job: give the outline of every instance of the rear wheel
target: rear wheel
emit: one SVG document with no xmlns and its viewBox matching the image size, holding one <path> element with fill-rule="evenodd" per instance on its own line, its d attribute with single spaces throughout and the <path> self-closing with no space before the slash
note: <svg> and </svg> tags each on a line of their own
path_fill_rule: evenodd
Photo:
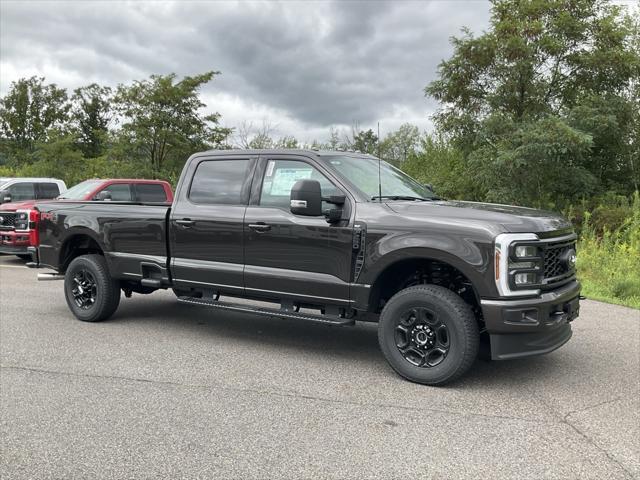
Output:
<svg viewBox="0 0 640 480">
<path fill-rule="evenodd" d="M 430 385 L 441 385 L 455 380 L 468 370 L 477 356 L 479 347 L 479 331 L 475 317 L 470 307 L 455 293 L 443 287 L 431 285 L 420 285 L 405 289 L 393 296 L 385 306 L 380 317 L 378 332 L 379 343 L 385 357 L 393 369 L 402 376 L 414 382 Z"/>
<path fill-rule="evenodd" d="M 90 322 L 106 320 L 116 311 L 120 300 L 120 287 L 119 282 L 111 278 L 104 256 L 93 254 L 77 257 L 71 262 L 65 273 L 65 298 L 70 309 L 79 320 Z"/>
</svg>

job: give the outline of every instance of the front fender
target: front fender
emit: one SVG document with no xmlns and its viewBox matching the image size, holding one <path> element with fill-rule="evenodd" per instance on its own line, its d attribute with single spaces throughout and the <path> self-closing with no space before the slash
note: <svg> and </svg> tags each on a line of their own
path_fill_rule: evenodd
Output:
<svg viewBox="0 0 640 480">
<path fill-rule="evenodd" d="M 493 282 L 492 257 L 492 243 L 465 237 L 434 233 L 428 234 L 404 233 L 393 234 L 381 236 L 367 247 L 364 267 L 357 282 L 372 285 L 382 272 L 392 265 L 400 261 L 415 259 L 425 259 L 441 261 L 456 268 L 468 278 L 479 296 L 491 296 L 495 294 L 495 282 Z"/>
</svg>

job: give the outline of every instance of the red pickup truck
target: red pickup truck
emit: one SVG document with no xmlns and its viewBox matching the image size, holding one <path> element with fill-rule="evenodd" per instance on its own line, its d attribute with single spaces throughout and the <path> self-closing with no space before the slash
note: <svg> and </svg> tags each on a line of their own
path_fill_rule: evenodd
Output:
<svg viewBox="0 0 640 480">
<path fill-rule="evenodd" d="M 155 180 L 127 179 L 91 179 L 78 184 L 58 196 L 56 200 L 92 201 L 118 201 L 148 203 L 173 203 L 173 193 L 170 185 L 167 181 Z M 12 254 L 29 261 L 31 257 L 28 247 L 37 245 L 37 231 L 31 227 L 32 223 L 31 218 L 34 205 L 40 200 L 29 200 L 24 202 L 7 203 L 0 205 L 0 254 Z"/>
</svg>

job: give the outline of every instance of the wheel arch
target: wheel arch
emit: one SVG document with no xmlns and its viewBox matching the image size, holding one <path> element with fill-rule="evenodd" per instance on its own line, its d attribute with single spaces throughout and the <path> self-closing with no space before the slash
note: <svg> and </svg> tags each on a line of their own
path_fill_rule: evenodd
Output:
<svg viewBox="0 0 640 480">
<path fill-rule="evenodd" d="M 69 232 L 61 244 L 58 261 L 59 267 L 59 271 L 64 272 L 72 260 L 80 255 L 91 254 L 99 254 L 104 256 L 105 249 L 99 238 L 92 230 L 84 228 L 75 228 Z"/>
<path fill-rule="evenodd" d="M 368 303 L 369 311 L 379 313 L 386 302 L 397 292 L 408 287 L 421 284 L 430 284 L 443 286 L 455 292 L 471 305 L 476 315 L 481 315 L 480 300 L 482 293 L 480 287 L 484 279 L 480 273 L 458 258 L 445 252 L 427 251 L 421 248 L 419 252 L 396 252 L 383 257 L 385 261 L 380 263 L 374 275 L 369 271 L 370 285 Z"/>
</svg>

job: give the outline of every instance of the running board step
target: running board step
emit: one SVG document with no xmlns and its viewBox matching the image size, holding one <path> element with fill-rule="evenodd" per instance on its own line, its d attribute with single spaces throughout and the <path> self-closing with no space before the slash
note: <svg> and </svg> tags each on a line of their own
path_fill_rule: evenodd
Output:
<svg viewBox="0 0 640 480">
<path fill-rule="evenodd" d="M 178 298 L 178 302 L 189 304 L 202 306 L 224 310 L 249 313 L 266 316 L 290 319 L 302 320 L 331 325 L 349 326 L 355 324 L 354 319 L 345 318 L 327 315 L 318 315 L 287 311 L 278 309 L 272 309 L 240 304 L 230 303 L 206 299 L 183 296 Z"/>
<path fill-rule="evenodd" d="M 161 280 L 159 279 L 144 278 L 140 280 L 140 284 L 143 286 L 155 288 L 160 288 L 161 286 Z"/>
</svg>

